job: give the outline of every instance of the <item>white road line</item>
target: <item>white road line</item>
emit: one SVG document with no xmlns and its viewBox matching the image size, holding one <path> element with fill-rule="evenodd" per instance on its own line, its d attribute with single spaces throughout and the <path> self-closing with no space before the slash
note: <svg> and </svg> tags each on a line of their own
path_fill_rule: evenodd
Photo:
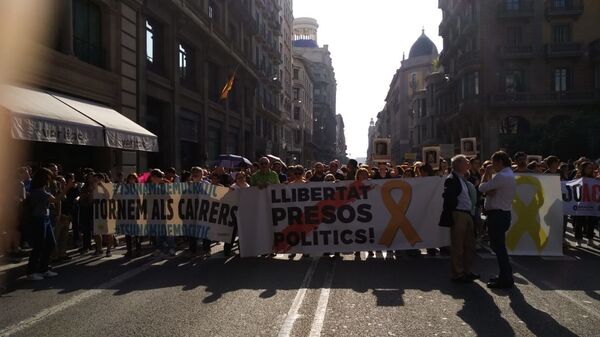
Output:
<svg viewBox="0 0 600 337">
<path fill-rule="evenodd" d="M 331 270 L 327 275 L 322 288 L 320 295 L 309 335 L 311 337 L 320 337 L 323 326 L 327 308 L 332 283 L 335 271 L 336 264 L 335 261 Z"/>
<path fill-rule="evenodd" d="M 538 282 L 550 289 L 560 296 L 567 300 L 596 318 L 600 320 L 600 312 L 583 304 L 578 300 L 566 292 L 560 289 L 549 282 L 542 280 L 535 280 Z M 512 264 L 520 269 L 525 270 L 529 269 L 515 261 L 511 261 Z M 531 284 L 535 283 L 524 277 L 522 273 L 519 273 L 520 276 L 526 280 Z"/>
<path fill-rule="evenodd" d="M 119 284 L 145 271 L 153 265 L 149 263 L 124 273 L 104 283 L 93 289 L 88 290 L 54 306 L 45 309 L 33 316 L 29 318 L 0 330 L 0 337 L 7 337 L 32 326 L 48 318 L 53 315 L 65 310 L 101 293 L 106 289 L 110 289 Z"/>
<path fill-rule="evenodd" d="M 303 301 L 306 294 L 307 289 L 313 276 L 319 261 L 319 259 L 317 256 L 312 262 L 304 277 L 303 281 L 300 286 L 292 304 L 288 312 L 281 328 L 279 332 L 278 337 L 288 337 L 290 336 L 295 322 L 299 316 L 298 313 Z"/>
</svg>

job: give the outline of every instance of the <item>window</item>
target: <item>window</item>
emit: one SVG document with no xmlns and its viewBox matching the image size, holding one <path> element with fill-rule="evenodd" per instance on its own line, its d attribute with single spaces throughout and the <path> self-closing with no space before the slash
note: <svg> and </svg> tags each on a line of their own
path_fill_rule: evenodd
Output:
<svg viewBox="0 0 600 337">
<path fill-rule="evenodd" d="M 294 145 L 301 145 L 301 130 L 294 130 L 294 142 L 293 140 Z"/>
<path fill-rule="evenodd" d="M 298 120 L 299 122 L 300 118 L 300 108 L 299 106 L 295 106 L 294 109 L 294 120 Z"/>
<path fill-rule="evenodd" d="M 225 84 L 225 80 L 221 79 L 219 75 L 219 66 L 209 61 L 208 68 L 209 90 L 209 99 L 215 102 L 219 102 L 220 98 L 220 92 L 222 88 Z"/>
<path fill-rule="evenodd" d="M 299 88 L 293 88 L 293 98 L 295 101 L 299 101 L 299 97 L 300 91 L 299 93 Z"/>
<path fill-rule="evenodd" d="M 411 87 L 413 90 L 417 90 L 417 75 L 416 73 L 412 73 L 411 76 Z"/>
<path fill-rule="evenodd" d="M 552 27 L 553 31 L 553 42 L 556 43 L 567 43 L 571 41 L 571 29 L 569 25 L 565 24 L 560 24 L 562 25 L 555 25 Z"/>
<path fill-rule="evenodd" d="M 214 120 L 209 120 L 207 137 L 208 143 L 208 160 L 214 160 L 221 152 L 221 137 L 222 123 Z"/>
<path fill-rule="evenodd" d="M 507 30 L 507 45 L 512 46 L 520 46 L 522 43 L 522 27 L 508 27 Z"/>
<path fill-rule="evenodd" d="M 155 70 L 162 64 L 161 45 L 161 35 L 160 28 L 157 23 L 150 19 L 146 19 L 146 56 L 147 62 L 150 67 Z"/>
<path fill-rule="evenodd" d="M 553 0 L 553 8 L 558 9 L 565 9 L 567 5 L 566 0 Z"/>
<path fill-rule="evenodd" d="M 193 80 L 192 67 L 190 63 L 191 56 L 190 51 L 188 47 L 180 43 L 179 46 L 179 59 L 178 63 L 179 69 L 179 79 L 183 82 L 191 83 Z"/>
<path fill-rule="evenodd" d="M 600 65 L 596 65 L 594 68 L 594 88 L 596 89 L 600 89 Z"/>
<path fill-rule="evenodd" d="M 568 90 L 569 88 L 569 73 L 568 69 L 564 68 L 559 68 L 561 69 L 555 69 L 554 76 L 554 88 L 555 92 L 563 92 Z"/>
<path fill-rule="evenodd" d="M 478 96 L 479 94 L 479 74 L 478 72 L 474 72 L 474 95 Z"/>
<path fill-rule="evenodd" d="M 73 50 L 76 57 L 84 62 L 98 66 L 103 66 L 103 51 L 101 46 L 102 42 L 101 25 L 101 12 L 99 6 L 88 0 L 75 0 L 73 3 Z"/>
<path fill-rule="evenodd" d="M 512 70 L 506 72 L 505 77 L 505 92 L 509 94 L 520 92 L 524 91 L 523 80 L 523 72 L 519 70 Z"/>
<path fill-rule="evenodd" d="M 294 68 L 293 71 L 293 78 L 294 80 L 298 80 L 299 78 L 299 70 L 298 68 Z"/>
<path fill-rule="evenodd" d="M 509 10 L 518 10 L 520 9 L 521 1 L 519 0 L 506 0 L 506 9 Z"/>
</svg>

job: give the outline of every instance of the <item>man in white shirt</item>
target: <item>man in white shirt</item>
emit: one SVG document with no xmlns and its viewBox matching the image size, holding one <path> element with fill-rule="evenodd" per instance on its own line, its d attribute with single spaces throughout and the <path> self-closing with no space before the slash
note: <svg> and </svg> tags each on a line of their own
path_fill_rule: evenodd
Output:
<svg viewBox="0 0 600 337">
<path fill-rule="evenodd" d="M 459 155 L 451 158 L 452 173 L 445 179 L 443 199 L 444 198 L 443 210 L 440 222 L 440 226 L 449 226 L 451 234 L 451 275 L 452 281 L 460 283 L 469 283 L 480 277 L 473 273 L 471 269 L 475 253 L 475 231 L 473 218 L 471 214 L 472 206 L 472 202 L 466 180 L 465 176 L 469 168 L 469 160 L 463 155 Z"/>
<path fill-rule="evenodd" d="M 498 151 L 491 156 L 492 164 L 486 168 L 479 190 L 486 195 L 485 202 L 485 207 L 487 215 L 489 238 L 490 236 L 490 246 L 496 255 L 500 271 L 498 277 L 491 279 L 487 286 L 493 289 L 506 289 L 511 288 L 514 284 L 511 265 L 509 260 L 505 242 L 505 236 L 511 224 L 511 216 L 512 204 L 516 191 L 516 181 L 511 167 L 511 163 L 510 159 L 506 153 L 502 151 Z M 492 169 L 497 173 L 492 176 Z"/>
</svg>

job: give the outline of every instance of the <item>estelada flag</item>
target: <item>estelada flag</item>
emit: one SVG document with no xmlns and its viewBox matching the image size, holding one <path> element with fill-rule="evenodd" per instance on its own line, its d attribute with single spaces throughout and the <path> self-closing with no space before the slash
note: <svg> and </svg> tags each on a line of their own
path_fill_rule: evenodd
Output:
<svg viewBox="0 0 600 337">
<path fill-rule="evenodd" d="M 229 78 L 227 82 L 221 91 L 220 98 L 220 100 L 226 100 L 228 97 L 229 92 L 232 90 L 236 74 L 237 70 L 237 67 L 236 67 L 233 73 Z"/>
</svg>

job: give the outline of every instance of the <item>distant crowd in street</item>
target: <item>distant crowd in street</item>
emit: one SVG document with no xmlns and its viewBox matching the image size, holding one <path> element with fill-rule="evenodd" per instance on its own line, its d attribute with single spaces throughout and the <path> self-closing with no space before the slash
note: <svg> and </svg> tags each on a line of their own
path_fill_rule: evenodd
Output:
<svg viewBox="0 0 600 337">
<path fill-rule="evenodd" d="M 507 254 L 497 246 L 503 242 L 493 242 L 506 232 L 494 231 L 496 221 L 506 226 L 506 213 L 511 208 L 496 200 L 502 187 L 492 186 L 494 179 L 498 180 L 502 172 L 559 174 L 561 180 L 570 180 L 581 177 L 600 179 L 598 162 L 583 157 L 571 162 L 551 155 L 540 162 L 527 162 L 527 154 L 518 151 L 512 159 L 502 152 L 483 162 L 480 158 L 469 158 L 461 155 L 448 159 L 442 159 L 437 170 L 424 162 L 393 164 L 382 162 L 367 165 L 350 158 L 345 164 L 336 159 L 327 163 L 317 162 L 309 168 L 297 164 L 287 165 L 276 157 L 266 156 L 249 165 L 232 168 L 221 166 L 204 167 L 196 166 L 179 172 L 174 168 L 154 168 L 142 173 L 113 174 L 84 167 L 73 172 L 65 172 L 59 164 L 51 163 L 35 168 L 25 166 L 18 169 L 15 181 L 13 204 L 18 211 L 18 218 L 12 226 L 4 225 L 0 232 L 9 241 L 8 254 L 15 263 L 28 255 L 27 277 L 31 280 L 40 280 L 57 275 L 51 264 L 71 260 L 76 249 L 79 254 L 110 257 L 122 238 L 111 235 L 93 235 L 93 194 L 99 183 L 145 183 L 204 182 L 233 189 L 241 189 L 253 186 L 260 188 L 273 184 L 301 184 L 309 182 L 406 178 L 437 176 L 445 177 L 444 208 L 440 225 L 451 227 L 452 246 L 426 250 L 428 255 L 452 254 L 452 280 L 467 283 L 479 277 L 469 269 L 477 242 L 491 240 L 490 244 L 497 255 Z M 189 238 L 164 237 L 139 237 L 125 236 L 126 258 L 138 256 L 149 241 L 155 255 L 174 256 L 183 244 L 190 255 L 200 254 L 207 256 L 211 254 L 212 241 Z M 564 217 L 565 232 L 569 221 L 573 224 L 576 244 L 582 246 L 584 235 L 590 247 L 595 247 L 594 239 L 599 217 Z M 421 251 L 415 249 L 406 251 L 387 251 L 388 255 L 421 256 Z M 513 285 L 503 261 L 500 286 Z M 234 253 L 235 232 L 232 243 L 225 243 L 224 254 L 228 256 Z M 340 257 L 339 252 L 332 257 Z M 375 252 L 368 252 L 369 257 Z"/>
</svg>

